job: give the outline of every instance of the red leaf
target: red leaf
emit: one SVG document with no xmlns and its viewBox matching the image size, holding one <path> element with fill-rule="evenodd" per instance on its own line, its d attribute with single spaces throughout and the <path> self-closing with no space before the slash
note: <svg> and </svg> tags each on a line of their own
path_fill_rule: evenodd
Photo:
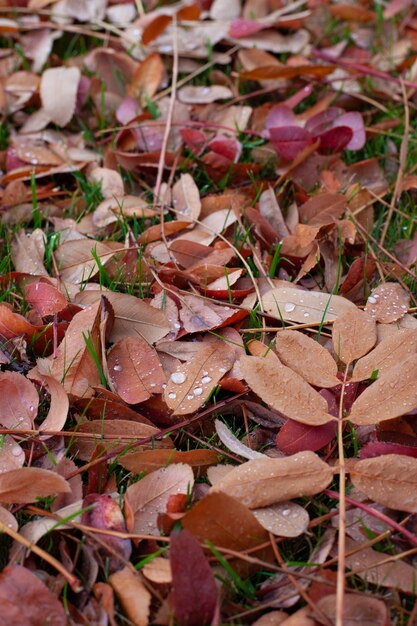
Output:
<svg viewBox="0 0 417 626">
<path fill-rule="evenodd" d="M 332 422 L 319 426 L 311 426 L 294 421 L 289 419 L 281 429 L 276 438 L 276 443 L 280 450 L 289 455 L 292 455 L 302 451 L 309 450 L 314 452 L 321 449 L 331 441 L 335 437 L 336 429 L 336 424 Z"/>
<path fill-rule="evenodd" d="M 396 443 L 381 441 L 371 441 L 361 448 L 359 455 L 361 459 L 370 458 L 388 454 L 394 454 L 403 455 L 415 458 L 417 458 L 417 446 L 409 446 Z"/>
<path fill-rule="evenodd" d="M 287 106 L 283 105 L 276 105 L 271 108 L 266 118 L 265 127 L 267 129 L 285 127 L 291 126 L 295 125 L 295 116 L 291 109 Z"/>
<path fill-rule="evenodd" d="M 225 158 L 231 162 L 236 162 L 239 160 L 242 150 L 242 146 L 240 142 L 233 138 L 228 138 L 228 137 L 219 135 L 212 140 L 207 146 L 214 152 Z"/>
<path fill-rule="evenodd" d="M 313 139 L 310 133 L 306 129 L 296 126 L 283 126 L 285 127 L 271 128 L 269 129 L 271 141 L 276 152 L 285 160 L 290 161 L 296 158 L 300 152 L 313 143 Z"/>
<path fill-rule="evenodd" d="M 230 26 L 229 32 L 229 36 L 233 38 L 237 38 L 249 36 L 261 30 L 266 27 L 265 24 L 263 24 L 254 20 L 246 19 L 242 19 L 238 18 L 233 21 Z"/>
<path fill-rule="evenodd" d="M 67 306 L 68 302 L 64 295 L 57 288 L 50 284 L 45 282 L 38 282 L 25 285 L 25 297 L 27 302 L 31 305 L 33 309 L 37 311 L 41 317 L 52 315 L 61 311 Z"/>
<path fill-rule="evenodd" d="M 184 530 L 171 535 L 170 554 L 170 561 L 172 570 L 173 584 L 172 599 L 175 613 L 179 626 L 203 626 L 211 623 L 215 613 L 218 600 L 218 594 L 214 577 L 203 551 L 198 542 L 188 530 Z"/>
<path fill-rule="evenodd" d="M 195 156 L 199 156 L 204 149 L 206 142 L 206 137 L 202 131 L 192 129 L 184 128 L 179 131 L 184 142 L 189 149 Z"/>
<path fill-rule="evenodd" d="M 326 131 L 318 136 L 320 140 L 320 144 L 318 148 L 318 153 L 324 155 L 330 155 L 341 152 L 349 143 L 354 135 L 352 129 L 347 126 L 339 126 Z"/>
</svg>

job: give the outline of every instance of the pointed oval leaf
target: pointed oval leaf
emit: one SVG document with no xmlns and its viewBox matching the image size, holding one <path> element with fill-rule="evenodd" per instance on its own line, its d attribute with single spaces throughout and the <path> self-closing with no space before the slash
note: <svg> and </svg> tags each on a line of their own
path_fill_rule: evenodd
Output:
<svg viewBox="0 0 417 626">
<path fill-rule="evenodd" d="M 359 309 L 353 309 L 348 311 L 336 319 L 332 328 L 332 337 L 334 350 L 340 360 L 346 364 L 350 363 L 366 354 L 372 349 L 376 342 L 377 338 L 376 324 L 374 319 L 364 312 Z"/>
<path fill-rule="evenodd" d="M 143 450 L 125 454 L 120 456 L 118 460 L 119 464 L 134 474 L 139 474 L 143 472 L 149 473 L 158 469 L 165 467 L 170 464 L 186 464 L 192 467 L 195 474 L 198 475 L 204 473 L 208 467 L 218 463 L 218 456 L 213 450 L 200 449 L 196 449 L 185 451 L 181 451 L 170 449 L 153 449 L 151 450 Z"/>
<path fill-rule="evenodd" d="M 265 529 L 275 535 L 283 537 L 296 537 L 302 534 L 307 530 L 309 522 L 309 516 L 306 510 L 298 504 L 290 502 L 283 502 L 257 509 L 253 509 L 253 513 L 256 518 Z"/>
<path fill-rule="evenodd" d="M 372 500 L 390 508 L 411 513 L 417 512 L 417 459 L 402 455 L 388 454 L 379 457 L 364 459 L 356 462 L 350 473 L 351 480 L 355 487 Z"/>
<path fill-rule="evenodd" d="M 250 448 L 240 441 L 227 427 L 224 423 L 217 419 L 215 421 L 215 426 L 217 434 L 222 443 L 231 451 L 247 459 L 260 458 L 265 458 L 266 455 Z"/>
<path fill-rule="evenodd" d="M 0 474 L 0 502 L 4 504 L 13 504 L 33 502 L 38 498 L 46 497 L 54 494 L 68 492 L 71 490 L 67 481 L 55 472 L 39 468 L 25 467 Z"/>
<path fill-rule="evenodd" d="M 292 456 L 278 459 L 268 458 L 251 460 L 233 469 L 211 488 L 211 492 L 223 492 L 234 497 L 247 506 L 252 509 L 266 506 L 298 497 L 317 494 L 329 485 L 333 477 L 333 470 L 313 452 L 307 451 Z"/>
<path fill-rule="evenodd" d="M 286 330 L 277 332 L 276 338 L 275 350 L 283 364 L 291 368 L 312 385 L 325 388 L 337 386 L 341 383 L 337 377 L 337 365 L 328 351 L 316 341 L 299 331 Z"/>
<path fill-rule="evenodd" d="M 242 356 L 239 362 L 242 374 L 250 388 L 265 402 L 272 408 L 289 418 L 306 424 L 315 425 L 325 424 L 335 418 L 327 413 L 328 408 L 327 401 L 317 392 L 300 376 L 292 370 L 275 360 L 256 357 Z"/>
<path fill-rule="evenodd" d="M 356 362 L 352 375 L 352 380 L 357 381 L 365 380 L 371 377 L 375 371 L 379 377 L 393 367 L 404 361 L 412 355 L 417 353 L 417 329 L 403 329 L 385 338 L 368 354 Z"/>
<path fill-rule="evenodd" d="M 417 355 L 413 355 L 403 362 L 398 363 L 365 390 L 353 403 L 349 419 L 353 423 L 359 425 L 371 425 L 406 414 L 417 407 Z"/>
<path fill-rule="evenodd" d="M 387 282 L 377 287 L 368 298 L 366 306 L 364 310 L 377 321 L 383 323 L 390 323 L 399 320 L 407 313 L 410 303 L 410 298 L 408 293 L 397 283 Z"/>
<path fill-rule="evenodd" d="M 298 156 L 300 152 L 313 143 L 313 139 L 310 133 L 306 129 L 293 125 L 288 126 L 282 126 L 269 128 L 270 139 L 274 148 L 280 157 L 288 161 L 292 161 Z"/>
<path fill-rule="evenodd" d="M 318 323 L 330 321 L 334 321 L 337 317 L 348 310 L 356 308 L 354 304 L 348 300 L 340 296 L 312 291 L 305 291 L 289 287 L 279 288 L 272 290 L 263 295 L 262 300 L 265 312 L 272 317 L 280 320 L 293 321 L 299 323 Z"/>
<path fill-rule="evenodd" d="M 63 293 L 54 286 L 45 282 L 39 282 L 35 283 L 28 283 L 24 288 L 26 301 L 30 304 L 33 309 L 38 312 L 41 317 L 53 315 L 66 307 L 68 302 Z"/>
<path fill-rule="evenodd" d="M 142 581 L 139 573 L 134 571 L 135 570 L 127 565 L 124 568 L 110 575 L 109 581 L 115 592 L 126 615 L 133 626 L 147 626 L 149 623 L 149 616 L 152 597 Z"/>
<path fill-rule="evenodd" d="M 358 626 L 359 623 L 363 626 L 389 626 L 389 616 L 387 606 L 380 600 L 367 595 L 351 594 L 346 594 L 345 597 L 343 617 L 343 626 Z M 318 623 L 322 623 L 323 614 L 331 623 L 336 623 L 337 607 L 337 601 L 336 594 L 331 594 L 321 598 L 317 604 L 318 618 Z"/>
<path fill-rule="evenodd" d="M 304 424 L 288 419 L 279 432 L 276 438 L 276 446 L 285 453 L 291 455 L 305 450 L 309 450 L 314 452 L 319 450 L 332 441 L 336 434 L 337 422 L 331 422 L 318 426 L 312 426 Z"/>
</svg>

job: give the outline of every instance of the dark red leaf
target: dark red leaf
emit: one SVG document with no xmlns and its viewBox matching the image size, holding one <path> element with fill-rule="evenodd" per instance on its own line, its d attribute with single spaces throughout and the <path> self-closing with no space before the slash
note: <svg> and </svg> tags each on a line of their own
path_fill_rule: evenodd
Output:
<svg viewBox="0 0 417 626">
<path fill-rule="evenodd" d="M 214 577 L 200 544 L 188 530 L 184 530 L 171 535 L 170 554 L 170 559 L 173 581 L 172 600 L 177 621 L 180 626 L 203 626 L 211 623 L 215 613 L 218 600 L 218 593 Z"/>
<path fill-rule="evenodd" d="M 318 148 L 318 153 L 324 155 L 330 155 L 341 152 L 349 143 L 353 137 L 353 133 L 352 129 L 346 126 L 339 126 L 326 131 L 318 136 L 320 140 L 320 144 Z"/>
<path fill-rule="evenodd" d="M 417 459 L 417 446 L 409 446 L 396 443 L 381 441 L 371 441 L 361 448 L 359 455 L 361 459 L 370 458 L 388 454 L 395 454 L 409 456 Z"/>
<path fill-rule="evenodd" d="M 276 443 L 280 450 L 289 455 L 292 455 L 302 451 L 309 450 L 314 452 L 321 449 L 331 441 L 335 437 L 336 431 L 336 424 L 332 422 L 319 426 L 311 426 L 294 421 L 289 419 L 281 429 L 276 438 Z"/>
<path fill-rule="evenodd" d="M 313 143 L 313 139 L 310 133 L 306 129 L 296 126 L 282 126 L 284 127 L 273 128 L 269 128 L 270 138 L 273 146 L 279 156 L 288 161 L 290 161 L 296 158 L 300 152 Z"/>
</svg>

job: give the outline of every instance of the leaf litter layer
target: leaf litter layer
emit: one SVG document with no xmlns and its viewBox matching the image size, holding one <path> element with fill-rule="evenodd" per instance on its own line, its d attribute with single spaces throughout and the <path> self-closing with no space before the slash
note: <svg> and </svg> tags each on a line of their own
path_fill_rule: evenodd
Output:
<svg viewBox="0 0 417 626">
<path fill-rule="evenodd" d="M 237 624 L 304 626 L 411 625 L 416 622 L 414 555 L 417 545 L 417 453 L 416 188 L 416 9 L 410 0 L 284 3 L 279 0 L 203 0 L 173 3 L 134 0 L 5 0 L 0 7 L 1 302 L 0 307 L 0 518 L 2 553 L 0 626 L 51 624 L 198 626 Z"/>
</svg>

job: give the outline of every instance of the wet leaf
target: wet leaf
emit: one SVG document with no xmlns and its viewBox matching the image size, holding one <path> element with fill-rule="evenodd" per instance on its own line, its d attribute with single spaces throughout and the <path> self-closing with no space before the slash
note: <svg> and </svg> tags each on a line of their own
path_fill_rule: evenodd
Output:
<svg viewBox="0 0 417 626">
<path fill-rule="evenodd" d="M 54 472 L 38 468 L 21 468 L 0 474 L 0 502 L 3 504 L 13 504 L 33 502 L 37 499 L 70 491 L 70 487 L 66 480 Z"/>
<path fill-rule="evenodd" d="M 366 306 L 364 310 L 373 318 L 378 322 L 385 323 L 390 323 L 400 319 L 406 314 L 410 305 L 410 298 L 408 293 L 397 283 L 390 283 L 388 282 L 381 285 L 374 290 L 368 298 Z"/>
<path fill-rule="evenodd" d="M 392 367 L 367 388 L 353 403 L 349 419 L 353 424 L 362 425 L 376 424 L 381 421 L 398 417 L 409 412 L 417 407 L 417 355 L 414 355 Z"/>
<path fill-rule="evenodd" d="M 251 389 L 265 402 L 272 408 L 289 418 L 310 425 L 319 425 L 327 423 L 334 418 L 327 412 L 328 408 L 326 400 L 317 392 L 300 376 L 292 370 L 275 360 L 258 357 L 242 356 L 239 362 L 242 374 Z"/>
<path fill-rule="evenodd" d="M 171 536 L 170 549 L 170 560 L 173 584 L 172 593 L 172 599 L 175 615 L 179 626 L 202 626 L 211 624 L 215 613 L 218 601 L 218 592 L 215 580 L 209 564 L 199 543 L 189 530 L 184 529 L 179 532 L 173 532 Z"/>
<path fill-rule="evenodd" d="M 319 387 L 333 387 L 341 383 L 337 378 L 337 365 L 329 352 L 316 341 L 299 331 L 285 330 L 277 333 L 276 340 L 274 348 L 281 362 L 292 369 L 305 379 L 309 384 Z"/>
<path fill-rule="evenodd" d="M 62 292 L 52 285 L 45 282 L 39 282 L 37 283 L 31 283 L 25 286 L 25 299 L 39 314 L 42 317 L 53 315 L 63 310 L 68 305 L 68 301 Z"/>
<path fill-rule="evenodd" d="M 377 337 L 376 324 L 373 318 L 359 309 L 354 310 L 352 309 L 337 318 L 333 324 L 332 331 L 333 348 L 337 356 L 343 363 L 348 364 L 366 354 L 372 349 L 376 342 Z"/>
<path fill-rule="evenodd" d="M 272 317 L 280 320 L 291 321 L 299 323 L 308 323 L 315 324 L 328 321 L 333 321 L 340 315 L 349 310 L 356 308 L 354 304 L 343 297 L 314 291 L 305 291 L 289 287 L 280 288 L 267 292 L 262 299 L 265 312 Z"/>
<path fill-rule="evenodd" d="M 153 394 L 162 393 L 164 384 L 166 380 L 161 363 L 156 352 L 146 341 L 139 337 L 126 337 L 115 344 L 110 351 L 107 358 L 110 379 L 112 386 L 121 398 L 129 404 L 135 404 L 145 401 Z"/>
<path fill-rule="evenodd" d="M 261 458 L 265 458 L 264 454 L 250 448 L 239 440 L 227 427 L 224 423 L 217 419 L 215 421 L 215 426 L 217 434 L 222 443 L 231 451 L 247 459 Z"/>
<path fill-rule="evenodd" d="M 262 508 L 253 509 L 253 513 L 256 518 L 265 529 L 275 535 L 283 537 L 296 537 L 304 533 L 307 529 L 310 520 L 307 511 L 301 506 L 292 502 L 283 502 Z"/>
<path fill-rule="evenodd" d="M 38 411 L 39 397 L 35 386 L 26 377 L 21 374 L 16 372 L 2 371 L 0 374 L 0 423 L 4 428 L 15 429 L 32 429 L 34 421 Z"/>
<path fill-rule="evenodd" d="M 183 464 L 174 464 L 165 468 L 159 469 L 146 476 L 137 482 L 129 486 L 126 491 L 126 497 L 130 507 L 134 515 L 134 532 L 156 535 L 159 534 L 157 527 L 157 517 L 159 513 L 164 513 L 170 496 L 174 494 L 181 493 L 186 494 L 190 492 L 194 483 L 194 477 L 193 472 L 190 466 Z"/>
<path fill-rule="evenodd" d="M 360 381 L 371 377 L 374 372 L 379 376 L 384 375 L 393 367 L 403 362 L 408 358 L 417 352 L 417 330 L 411 329 L 403 329 L 392 335 L 385 338 L 368 354 L 356 362 L 352 375 L 352 380 Z"/>
<path fill-rule="evenodd" d="M 363 626 L 389 626 L 389 618 L 388 611 L 385 605 L 382 601 L 367 595 L 345 594 L 345 606 L 343 616 L 343 622 L 344 626 L 355 626 L 359 623 Z M 324 597 L 317 604 L 317 609 L 329 619 L 333 621 L 336 619 L 336 595 L 332 594 Z M 319 618 L 318 623 L 325 624 Z"/>
<path fill-rule="evenodd" d="M 164 467 L 170 464 L 186 464 L 193 468 L 194 472 L 198 474 L 204 471 L 207 467 L 218 463 L 218 456 L 213 450 L 198 449 L 183 451 L 168 449 L 156 449 L 154 450 L 146 450 L 128 453 L 121 456 L 118 461 L 120 465 L 135 474 L 139 474 L 143 472 L 151 472 Z"/>
<path fill-rule="evenodd" d="M 199 218 L 201 207 L 200 194 L 197 186 L 190 174 L 181 174 L 180 178 L 173 187 L 172 191 L 174 208 L 179 219 L 195 220 Z"/>
<path fill-rule="evenodd" d="M 307 451 L 292 456 L 279 459 L 268 458 L 251 460 L 235 468 L 211 488 L 212 492 L 223 492 L 234 497 L 250 508 L 257 508 L 303 496 L 314 495 L 327 487 L 331 482 L 333 475 L 332 469 L 313 452 Z"/>
<path fill-rule="evenodd" d="M 56 67 L 45 70 L 42 75 L 40 89 L 40 93 L 43 109 L 50 120 L 59 126 L 66 126 L 70 121 L 75 111 L 77 92 L 81 75 L 78 67 Z M 56 91 L 58 84 L 60 91 L 60 98 L 56 99 Z"/>
<path fill-rule="evenodd" d="M 123 569 L 110 575 L 109 581 L 115 592 L 121 604 L 126 615 L 134 626 L 148 626 L 151 601 L 152 597 L 142 581 L 140 575 L 129 566 L 125 566 Z"/>
</svg>

